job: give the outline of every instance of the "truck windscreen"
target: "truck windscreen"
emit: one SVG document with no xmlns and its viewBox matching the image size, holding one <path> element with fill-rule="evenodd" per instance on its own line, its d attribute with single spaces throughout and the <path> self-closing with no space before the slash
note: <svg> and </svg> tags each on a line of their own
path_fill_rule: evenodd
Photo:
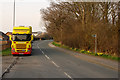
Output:
<svg viewBox="0 0 120 80">
<path fill-rule="evenodd" d="M 13 34 L 13 41 L 30 41 L 31 39 L 31 34 Z"/>
</svg>

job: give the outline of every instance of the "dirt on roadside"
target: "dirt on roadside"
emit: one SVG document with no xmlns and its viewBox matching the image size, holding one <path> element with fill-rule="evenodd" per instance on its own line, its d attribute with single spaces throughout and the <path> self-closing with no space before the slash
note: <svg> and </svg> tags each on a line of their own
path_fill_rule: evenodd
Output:
<svg viewBox="0 0 120 80">
<path fill-rule="evenodd" d="M 2 56 L 2 74 L 5 70 L 6 69 L 7 69 L 10 64 L 14 61 L 15 57 L 11 56 Z"/>
</svg>

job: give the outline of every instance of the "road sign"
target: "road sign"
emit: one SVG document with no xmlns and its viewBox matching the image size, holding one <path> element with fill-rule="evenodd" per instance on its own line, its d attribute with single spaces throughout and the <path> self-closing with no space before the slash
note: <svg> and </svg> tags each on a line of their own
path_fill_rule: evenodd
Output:
<svg viewBox="0 0 120 80">
<path fill-rule="evenodd" d="M 91 35 L 94 37 L 96 37 L 96 33 L 95 35 Z"/>
<path fill-rule="evenodd" d="M 97 34 L 95 34 L 91 36 L 95 37 L 95 53 L 97 53 Z"/>
</svg>

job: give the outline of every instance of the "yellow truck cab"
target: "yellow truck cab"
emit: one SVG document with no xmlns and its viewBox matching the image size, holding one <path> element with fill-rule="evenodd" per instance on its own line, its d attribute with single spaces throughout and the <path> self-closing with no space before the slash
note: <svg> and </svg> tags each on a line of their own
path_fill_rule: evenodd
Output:
<svg viewBox="0 0 120 80">
<path fill-rule="evenodd" d="M 12 40 L 11 49 L 12 47 L 11 52 L 13 55 L 26 54 L 31 55 L 32 47 L 31 42 L 33 39 L 32 31 L 32 27 L 30 26 L 28 27 L 20 26 L 18 27 L 13 27 L 12 37 L 11 35 L 10 38 L 11 42 Z"/>
</svg>

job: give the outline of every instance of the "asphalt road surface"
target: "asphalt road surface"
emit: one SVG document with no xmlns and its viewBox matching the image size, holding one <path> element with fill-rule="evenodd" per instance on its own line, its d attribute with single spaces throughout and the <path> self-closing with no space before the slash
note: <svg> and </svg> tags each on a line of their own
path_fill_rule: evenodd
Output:
<svg viewBox="0 0 120 80">
<path fill-rule="evenodd" d="M 4 75 L 4 78 L 71 78 L 69 79 L 78 78 L 118 78 L 118 71 L 102 66 L 97 64 L 82 60 L 82 59 L 74 57 L 74 56 L 67 54 L 64 52 L 55 48 L 50 47 L 49 48 L 48 43 L 52 42 L 49 40 L 46 40 L 42 41 L 34 41 L 33 44 L 33 48 L 32 55 L 30 56 L 20 56 L 20 58 L 17 63 L 10 71 L 10 72 Z"/>
</svg>

